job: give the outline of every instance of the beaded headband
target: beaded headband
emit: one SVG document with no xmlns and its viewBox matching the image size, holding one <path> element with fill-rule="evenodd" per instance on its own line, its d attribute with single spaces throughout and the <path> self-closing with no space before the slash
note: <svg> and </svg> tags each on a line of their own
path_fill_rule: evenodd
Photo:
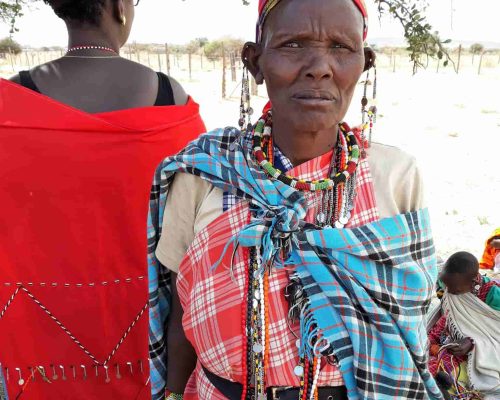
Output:
<svg viewBox="0 0 500 400">
<path fill-rule="evenodd" d="M 262 38 L 263 27 L 266 19 L 273 8 L 278 5 L 281 0 L 259 0 L 259 18 L 257 23 L 257 27 L 256 42 L 259 44 Z M 367 36 L 368 28 L 368 15 L 366 6 L 364 0 L 352 0 L 356 6 L 361 12 L 364 19 L 363 40 L 365 40 Z"/>
</svg>

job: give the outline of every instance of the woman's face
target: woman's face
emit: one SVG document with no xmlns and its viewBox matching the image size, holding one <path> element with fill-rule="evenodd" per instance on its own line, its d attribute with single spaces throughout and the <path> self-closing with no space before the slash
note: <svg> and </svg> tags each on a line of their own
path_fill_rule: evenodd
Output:
<svg viewBox="0 0 500 400">
<path fill-rule="evenodd" d="M 364 22 L 361 14 L 351 0 L 284 0 L 271 12 L 265 24 L 256 78 L 265 81 L 270 99 L 272 103 L 274 116 L 285 115 L 295 129 L 310 132 L 332 128 L 342 121 L 348 109 L 357 83 L 364 69 L 365 63 L 363 40 L 363 32 Z"/>
</svg>

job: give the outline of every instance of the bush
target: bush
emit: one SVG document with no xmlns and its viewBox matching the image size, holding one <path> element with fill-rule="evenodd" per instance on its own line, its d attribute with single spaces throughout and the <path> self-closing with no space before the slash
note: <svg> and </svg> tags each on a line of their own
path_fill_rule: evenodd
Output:
<svg viewBox="0 0 500 400">
<path fill-rule="evenodd" d="M 22 48 L 20 44 L 15 41 L 11 38 L 5 38 L 1 40 L 0 41 L 0 53 L 12 53 L 17 55 L 18 54 L 22 52 Z"/>
</svg>

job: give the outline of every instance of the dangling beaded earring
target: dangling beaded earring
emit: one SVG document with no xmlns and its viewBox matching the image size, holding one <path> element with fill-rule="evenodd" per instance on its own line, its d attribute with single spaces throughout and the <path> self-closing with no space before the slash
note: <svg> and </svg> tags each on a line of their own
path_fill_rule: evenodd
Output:
<svg viewBox="0 0 500 400">
<path fill-rule="evenodd" d="M 242 88 L 241 92 L 240 113 L 239 126 L 241 131 L 250 129 L 251 123 L 251 115 L 253 114 L 253 110 L 250 105 L 250 98 L 249 75 L 248 68 L 244 66 L 243 70 L 242 83 L 241 82 Z"/>
<path fill-rule="evenodd" d="M 377 70 L 375 65 L 373 66 L 374 74 L 373 89 L 372 100 L 371 105 L 368 111 L 368 117 L 370 122 L 369 137 L 368 139 L 370 144 L 372 141 L 372 135 L 374 123 L 376 123 L 377 115 Z"/>
<path fill-rule="evenodd" d="M 361 107 L 362 117 L 362 138 L 364 143 L 366 139 L 365 132 L 368 127 L 369 129 L 368 143 L 372 143 L 372 136 L 374 123 L 376 122 L 377 110 L 376 102 L 377 90 L 377 71 L 375 65 L 373 67 L 374 72 L 373 89 L 372 99 L 368 108 L 369 102 L 367 96 L 367 89 L 370 82 L 370 70 L 367 71 L 363 91 L 363 96 L 361 101 L 362 109 Z"/>
<path fill-rule="evenodd" d="M 246 134 L 247 132 L 251 132 L 253 129 L 251 122 L 251 115 L 253 114 L 253 110 L 250 105 L 250 97 L 249 74 L 247 66 L 243 66 L 243 71 L 241 85 L 240 115 L 238 123 L 239 128 L 240 132 L 234 141 L 230 145 L 230 150 L 234 151 L 239 142 L 241 136 Z"/>
</svg>

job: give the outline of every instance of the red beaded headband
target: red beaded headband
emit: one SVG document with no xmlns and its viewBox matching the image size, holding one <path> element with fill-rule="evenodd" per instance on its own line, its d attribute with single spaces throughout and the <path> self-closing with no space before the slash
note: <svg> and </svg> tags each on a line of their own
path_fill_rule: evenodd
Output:
<svg viewBox="0 0 500 400">
<path fill-rule="evenodd" d="M 262 30 L 266 19 L 270 11 L 282 0 L 259 0 L 259 18 L 257 24 L 257 34 L 256 40 L 258 44 L 262 37 Z M 368 15 L 366 6 L 363 0 L 352 0 L 362 14 L 364 19 L 364 23 L 363 40 L 365 40 L 367 36 L 368 28 Z"/>
</svg>

